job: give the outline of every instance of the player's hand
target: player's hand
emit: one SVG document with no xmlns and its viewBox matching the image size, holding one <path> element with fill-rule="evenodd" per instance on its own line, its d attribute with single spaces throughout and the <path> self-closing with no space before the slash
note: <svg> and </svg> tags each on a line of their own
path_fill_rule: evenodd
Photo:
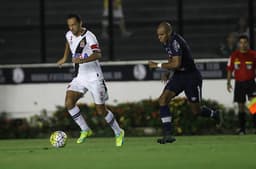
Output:
<svg viewBox="0 0 256 169">
<path fill-rule="evenodd" d="M 148 61 L 149 68 L 156 68 L 157 67 L 157 63 L 152 61 Z"/>
<path fill-rule="evenodd" d="M 72 58 L 72 62 L 78 64 L 83 63 L 83 59 L 79 57 L 75 57 L 77 58 Z"/>
<path fill-rule="evenodd" d="M 170 73 L 168 72 L 164 73 L 162 73 L 161 76 L 161 80 L 163 83 L 167 83 L 167 82 L 169 79 Z"/>
<path fill-rule="evenodd" d="M 61 69 L 61 67 L 66 61 L 67 60 L 63 58 L 61 59 L 58 61 L 57 60 L 57 64 Z"/>
<path fill-rule="evenodd" d="M 231 93 L 233 88 L 232 87 L 231 83 L 227 83 L 227 89 L 229 93 Z"/>
</svg>

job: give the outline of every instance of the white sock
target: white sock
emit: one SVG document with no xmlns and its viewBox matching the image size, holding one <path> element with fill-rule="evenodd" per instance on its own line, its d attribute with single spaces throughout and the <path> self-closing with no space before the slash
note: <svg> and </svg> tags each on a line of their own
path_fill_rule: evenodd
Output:
<svg viewBox="0 0 256 169">
<path fill-rule="evenodd" d="M 106 110 L 108 111 L 108 113 L 105 118 L 106 122 L 110 125 L 115 134 L 115 135 L 119 135 L 121 131 L 121 127 L 120 129 L 119 125 L 116 120 L 113 114 L 110 110 Z"/>
<path fill-rule="evenodd" d="M 83 131 L 89 130 L 90 129 L 82 115 L 81 116 L 80 110 L 78 106 L 73 107 L 72 109 L 68 110 L 69 114 L 71 115 L 73 119 L 78 125 L 81 129 Z"/>
</svg>

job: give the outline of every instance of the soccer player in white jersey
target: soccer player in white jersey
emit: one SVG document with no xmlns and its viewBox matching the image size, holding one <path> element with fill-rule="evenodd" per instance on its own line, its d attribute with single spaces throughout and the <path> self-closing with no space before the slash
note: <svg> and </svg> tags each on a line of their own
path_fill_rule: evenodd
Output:
<svg viewBox="0 0 256 169">
<path fill-rule="evenodd" d="M 98 60 L 102 57 L 98 42 L 94 34 L 82 26 L 82 21 L 80 16 L 76 14 L 70 14 L 67 18 L 67 23 L 69 30 L 66 34 L 66 44 L 64 54 L 64 56 L 56 63 L 60 66 L 66 62 L 70 52 L 72 53 L 72 62 L 75 64 L 76 74 L 72 81 L 70 83 L 67 88 L 65 101 L 65 105 L 69 113 L 81 129 L 81 133 L 79 139 L 78 137 L 77 143 L 83 143 L 86 139 L 88 137 L 92 135 L 92 131 L 81 114 L 79 107 L 76 104 L 79 99 L 88 91 L 90 92 L 93 98 L 95 105 L 97 113 L 105 116 L 106 122 L 110 125 L 113 130 L 116 137 L 116 146 L 122 146 L 124 139 L 124 130 L 120 128 L 112 112 L 105 106 L 105 102 L 108 98 L 107 88 L 106 88 L 102 71 Z"/>
</svg>

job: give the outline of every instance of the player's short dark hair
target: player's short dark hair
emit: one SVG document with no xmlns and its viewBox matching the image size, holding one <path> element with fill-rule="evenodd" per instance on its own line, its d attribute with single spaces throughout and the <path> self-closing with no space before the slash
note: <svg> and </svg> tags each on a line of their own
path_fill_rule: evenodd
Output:
<svg viewBox="0 0 256 169">
<path fill-rule="evenodd" d="M 80 24 L 82 20 L 80 15 L 72 13 L 70 14 L 68 14 L 66 19 L 69 20 L 67 19 L 75 18 Z"/>
<path fill-rule="evenodd" d="M 240 35 L 238 39 L 240 40 L 243 39 L 247 39 L 245 40 L 249 41 L 249 37 L 246 35 Z"/>
</svg>

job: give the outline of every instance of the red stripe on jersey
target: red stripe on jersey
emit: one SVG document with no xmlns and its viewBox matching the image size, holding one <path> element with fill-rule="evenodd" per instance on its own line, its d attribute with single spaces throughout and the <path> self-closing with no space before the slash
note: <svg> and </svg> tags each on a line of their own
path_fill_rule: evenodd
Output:
<svg viewBox="0 0 256 169">
<path fill-rule="evenodd" d="M 99 48 L 98 44 L 93 44 L 95 45 L 91 45 L 91 49 L 99 49 Z"/>
</svg>

